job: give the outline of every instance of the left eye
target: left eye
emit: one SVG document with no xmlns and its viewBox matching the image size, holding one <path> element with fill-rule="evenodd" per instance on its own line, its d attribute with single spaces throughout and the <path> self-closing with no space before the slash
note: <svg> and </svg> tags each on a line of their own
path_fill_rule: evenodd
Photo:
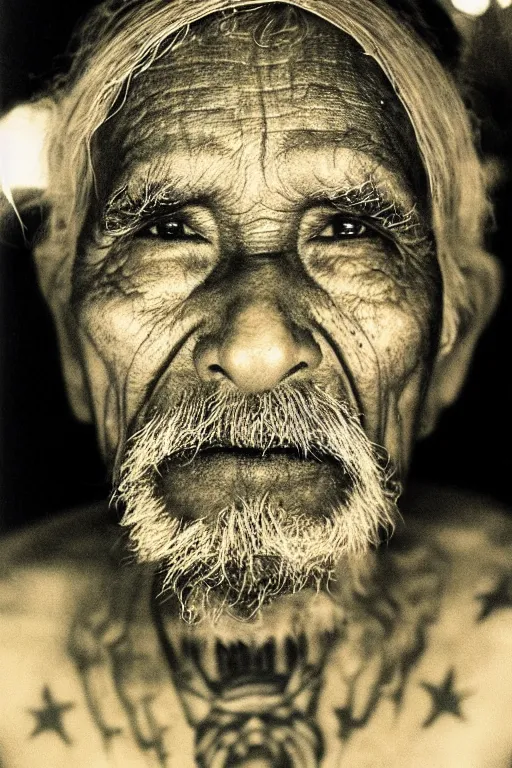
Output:
<svg viewBox="0 0 512 768">
<path fill-rule="evenodd" d="M 197 239 L 201 237 L 190 227 L 184 222 L 178 219 L 163 219 L 141 230 L 138 234 L 141 237 L 152 237 L 168 241 L 190 239 Z"/>
<path fill-rule="evenodd" d="M 329 224 L 316 235 L 317 238 L 334 240 L 351 239 L 366 237 L 372 236 L 374 234 L 372 229 L 360 221 L 340 215 L 332 217 Z"/>
</svg>

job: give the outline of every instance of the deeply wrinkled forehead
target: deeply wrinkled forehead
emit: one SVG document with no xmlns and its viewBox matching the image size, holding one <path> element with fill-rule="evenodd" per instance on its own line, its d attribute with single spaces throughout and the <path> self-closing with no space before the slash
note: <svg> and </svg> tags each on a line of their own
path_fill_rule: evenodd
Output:
<svg viewBox="0 0 512 768">
<path fill-rule="evenodd" d="M 465 273 L 466 265 L 488 259 L 482 250 L 483 230 L 488 210 L 481 167 L 474 147 L 471 126 L 465 107 L 445 60 L 427 38 L 428 24 L 423 20 L 410 24 L 411 14 L 401 6 L 418 6 L 413 0 L 373 0 L 288 0 L 288 4 L 322 18 L 352 37 L 383 72 L 404 108 L 412 125 L 427 178 L 438 254 L 446 290 L 444 333 L 448 344 L 462 317 L 472 313 L 470 289 Z M 55 206 L 50 228 L 51 235 L 38 249 L 37 255 L 42 269 L 41 284 L 64 295 L 69 292 L 72 260 L 63 260 L 56 280 L 54 253 L 58 249 L 73 253 L 94 188 L 94 172 L 90 161 L 93 138 L 126 93 L 128 86 L 180 40 L 187 28 L 214 12 L 226 12 L 229 17 L 242 6 L 264 6 L 271 9 L 283 4 L 269 0 L 171 0 L 124 0 L 106 0 L 95 9 L 80 34 L 71 71 L 52 93 L 56 102 L 52 118 L 49 198 Z"/>
<path fill-rule="evenodd" d="M 227 166 L 234 162 L 237 149 L 255 142 L 261 143 L 261 151 L 274 154 L 284 163 L 286 154 L 306 155 L 323 146 L 332 154 L 346 148 L 364 154 L 377 166 L 383 164 L 394 170 L 405 171 L 416 189 L 420 187 L 420 161 L 412 127 L 391 85 L 378 66 L 351 37 L 317 17 L 301 13 L 273 13 L 273 7 L 242 12 L 227 24 L 225 14 L 216 13 L 192 25 L 178 42 L 136 77 L 113 109 L 113 115 L 97 134 L 95 143 L 96 177 L 111 157 L 118 175 L 124 175 L 123 182 L 129 183 L 129 169 L 140 164 L 150 166 L 157 156 L 164 158 L 172 151 L 174 165 L 179 154 L 197 155 L 207 150 L 211 156 L 225 156 Z"/>
</svg>

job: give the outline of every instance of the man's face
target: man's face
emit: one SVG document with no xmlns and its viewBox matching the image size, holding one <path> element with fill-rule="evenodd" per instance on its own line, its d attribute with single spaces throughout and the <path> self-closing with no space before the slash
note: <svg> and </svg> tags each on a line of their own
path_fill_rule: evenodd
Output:
<svg viewBox="0 0 512 768">
<path fill-rule="evenodd" d="M 130 489 L 130 500 L 139 493 L 142 474 L 152 472 L 149 493 L 158 498 L 158 514 L 185 521 L 209 520 L 217 528 L 225 510 L 268 504 L 281 515 L 303 521 L 303 540 L 317 524 L 326 525 L 332 508 L 344 509 L 362 471 L 348 457 L 359 437 L 351 432 L 336 437 L 342 421 L 361 422 L 368 442 L 385 447 L 400 476 L 406 470 L 438 336 L 441 282 L 431 240 L 420 163 L 411 130 L 390 87 L 374 63 L 347 38 L 321 22 L 312 22 L 305 39 L 281 45 L 257 45 L 251 32 L 192 36 L 133 80 L 128 95 L 97 136 L 94 158 L 98 198 L 90 209 L 80 241 L 74 280 L 73 301 L 102 447 L 111 464 L 121 465 L 129 437 L 149 424 L 131 466 L 145 453 L 144 470 Z"/>
</svg>

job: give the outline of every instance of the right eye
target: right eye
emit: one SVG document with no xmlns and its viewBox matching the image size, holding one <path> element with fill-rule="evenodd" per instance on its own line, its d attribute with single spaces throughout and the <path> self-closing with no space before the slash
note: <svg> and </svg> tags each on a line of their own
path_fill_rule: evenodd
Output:
<svg viewBox="0 0 512 768">
<path fill-rule="evenodd" d="M 151 225 L 145 227 L 137 233 L 137 237 L 148 237 L 168 241 L 191 240 L 203 239 L 199 234 L 182 220 L 177 218 L 166 218 L 155 222 Z"/>
</svg>

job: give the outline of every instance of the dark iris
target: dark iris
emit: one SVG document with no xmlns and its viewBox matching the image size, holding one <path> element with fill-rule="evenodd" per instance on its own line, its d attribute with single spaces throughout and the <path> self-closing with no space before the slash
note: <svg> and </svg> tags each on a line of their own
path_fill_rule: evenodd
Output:
<svg viewBox="0 0 512 768">
<path fill-rule="evenodd" d="M 371 236 L 373 234 L 371 229 L 364 223 L 355 219 L 350 219 L 343 215 L 337 215 L 332 217 L 329 224 L 319 233 L 318 237 L 322 239 L 351 239 Z"/>
<path fill-rule="evenodd" d="M 163 219 L 156 222 L 150 226 L 146 227 L 139 233 L 141 237 L 152 237 L 164 240 L 170 241 L 174 240 L 195 239 L 199 237 L 196 232 L 183 221 L 176 219 Z"/>
</svg>

